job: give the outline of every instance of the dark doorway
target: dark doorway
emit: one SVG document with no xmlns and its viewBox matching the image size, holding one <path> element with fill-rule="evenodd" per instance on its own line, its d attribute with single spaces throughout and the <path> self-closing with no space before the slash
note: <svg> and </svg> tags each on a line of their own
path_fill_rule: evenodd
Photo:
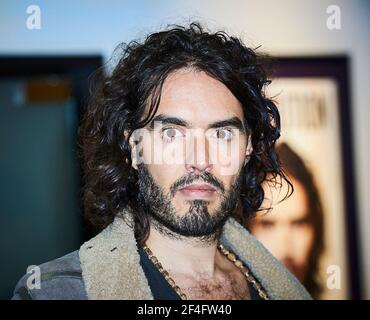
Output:
<svg viewBox="0 0 370 320">
<path fill-rule="evenodd" d="M 36 57 L 23 57 L 0 57 L 0 197 L 1 201 L 0 216 L 0 244 L 1 260 L 0 299 L 9 299 L 18 279 L 27 272 L 28 265 L 37 265 L 78 249 L 85 236 L 82 221 L 80 194 L 80 170 L 77 155 L 76 137 L 78 125 L 89 95 L 89 77 L 102 66 L 102 56 Z"/>
</svg>

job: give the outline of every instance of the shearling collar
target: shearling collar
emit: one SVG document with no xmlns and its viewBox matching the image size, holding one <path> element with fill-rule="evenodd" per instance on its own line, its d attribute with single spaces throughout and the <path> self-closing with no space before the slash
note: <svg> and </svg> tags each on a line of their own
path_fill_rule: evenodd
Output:
<svg viewBox="0 0 370 320">
<path fill-rule="evenodd" d="M 115 218 L 113 223 L 96 236 L 82 245 L 79 251 L 80 262 L 86 290 L 89 299 L 95 299 L 152 300 L 153 296 L 143 270 L 140 264 L 140 258 L 136 240 L 134 236 L 132 211 L 126 209 L 120 215 Z M 233 251 L 249 268 L 266 291 L 270 299 L 311 299 L 310 295 L 292 274 L 279 262 L 242 226 L 234 218 L 230 217 L 225 224 L 219 241 Z"/>
</svg>

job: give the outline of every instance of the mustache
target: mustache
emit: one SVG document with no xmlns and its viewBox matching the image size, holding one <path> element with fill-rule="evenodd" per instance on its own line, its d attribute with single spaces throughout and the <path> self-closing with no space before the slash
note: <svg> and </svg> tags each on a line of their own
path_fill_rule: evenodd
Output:
<svg viewBox="0 0 370 320">
<path fill-rule="evenodd" d="M 220 181 L 218 179 L 208 172 L 203 172 L 199 174 L 196 174 L 192 173 L 177 180 L 170 188 L 170 193 L 172 197 L 174 196 L 177 190 L 195 181 L 202 181 L 211 185 L 217 189 L 224 193 L 225 189 L 223 183 Z"/>
</svg>

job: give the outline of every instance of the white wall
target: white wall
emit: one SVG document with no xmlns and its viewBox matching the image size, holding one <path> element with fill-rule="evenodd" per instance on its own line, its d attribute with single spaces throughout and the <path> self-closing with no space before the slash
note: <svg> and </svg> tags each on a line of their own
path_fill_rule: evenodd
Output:
<svg viewBox="0 0 370 320">
<path fill-rule="evenodd" d="M 370 46 L 369 36 L 370 24 L 370 1 L 326 0 L 321 1 L 273 0 L 231 0 L 223 1 L 205 0 L 199 1 L 193 0 L 123 1 L 92 1 L 84 0 L 62 1 L 45 1 L 6 0 L 0 2 L 0 54 L 11 53 L 21 54 L 40 53 L 103 53 L 107 58 L 117 43 L 124 41 L 128 41 L 134 37 L 140 37 L 169 23 L 180 23 L 194 19 L 205 22 L 211 28 L 222 29 L 239 36 L 252 46 L 263 45 L 262 49 L 274 55 L 347 54 L 351 57 L 352 113 L 354 144 L 355 174 L 359 215 L 359 230 L 361 238 L 362 265 L 366 298 L 370 300 L 370 196 L 369 191 L 370 172 L 367 167 L 370 162 L 369 139 L 370 113 L 368 103 L 370 99 L 370 72 L 369 68 Z M 41 7 L 42 21 L 42 30 L 27 30 L 25 23 L 27 17 L 26 9 L 29 4 L 37 4 Z M 326 8 L 333 3 L 341 8 L 342 30 L 329 31 L 326 26 Z"/>
</svg>

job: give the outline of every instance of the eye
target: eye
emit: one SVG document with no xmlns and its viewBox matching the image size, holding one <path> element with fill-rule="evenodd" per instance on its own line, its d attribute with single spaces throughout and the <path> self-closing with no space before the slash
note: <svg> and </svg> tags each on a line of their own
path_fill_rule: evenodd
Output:
<svg viewBox="0 0 370 320">
<path fill-rule="evenodd" d="M 275 223 L 271 221 L 265 220 L 263 220 L 259 222 L 260 226 L 265 229 L 272 229 L 275 225 Z"/>
<path fill-rule="evenodd" d="M 304 227 L 310 224 L 309 223 L 309 222 L 307 218 L 301 218 L 303 219 L 296 220 L 291 222 L 291 225 L 294 227 Z"/>
<path fill-rule="evenodd" d="M 233 135 L 233 133 L 232 129 L 225 128 L 221 128 L 216 130 L 216 135 L 217 139 L 228 141 L 232 139 Z"/>
<path fill-rule="evenodd" d="M 171 141 L 182 136 L 182 134 L 180 130 L 176 128 L 170 127 L 168 128 L 166 128 L 162 129 L 162 139 L 166 141 Z"/>
</svg>

